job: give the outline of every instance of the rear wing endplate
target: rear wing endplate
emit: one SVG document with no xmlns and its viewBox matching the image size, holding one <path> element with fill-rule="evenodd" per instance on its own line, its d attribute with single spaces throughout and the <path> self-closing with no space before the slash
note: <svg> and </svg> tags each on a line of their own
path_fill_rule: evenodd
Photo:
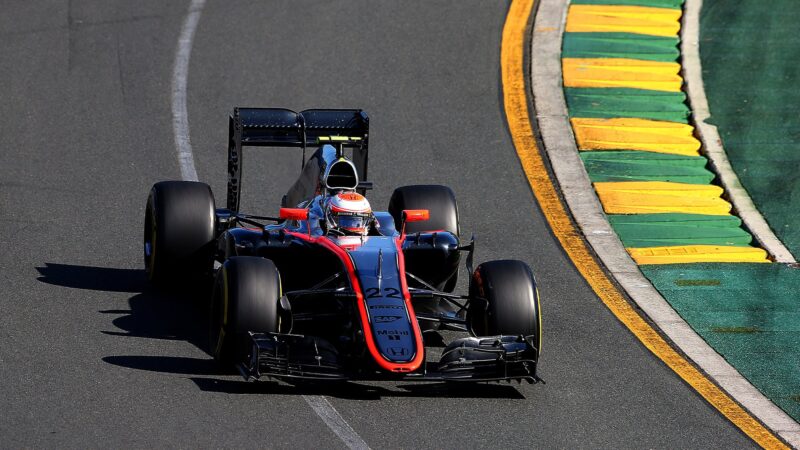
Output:
<svg viewBox="0 0 800 450">
<path fill-rule="evenodd" d="M 301 148 L 303 165 L 307 146 L 316 146 L 324 142 L 326 138 L 339 137 L 336 141 L 336 146 L 353 149 L 353 162 L 358 172 L 359 179 L 367 180 L 369 118 L 364 111 L 357 109 L 312 109 L 299 112 L 280 108 L 246 108 L 236 107 L 229 119 L 228 172 L 228 189 L 227 208 L 238 212 L 241 190 L 242 158 L 242 147 L 249 146 Z"/>
</svg>

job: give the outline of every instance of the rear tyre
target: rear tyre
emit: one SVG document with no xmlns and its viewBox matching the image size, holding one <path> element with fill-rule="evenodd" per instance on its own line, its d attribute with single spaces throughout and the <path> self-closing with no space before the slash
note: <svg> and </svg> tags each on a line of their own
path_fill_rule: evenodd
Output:
<svg viewBox="0 0 800 450">
<path fill-rule="evenodd" d="M 458 236 L 460 231 L 459 226 L 458 209 L 454 193 L 449 187 L 438 185 L 411 185 L 395 189 L 390 200 L 388 210 L 393 217 L 398 230 L 402 230 L 403 224 L 402 211 L 406 209 L 427 209 L 430 213 L 430 219 L 426 221 L 407 223 L 405 230 L 407 234 L 419 232 L 445 230 Z"/>
<path fill-rule="evenodd" d="M 144 229 L 144 258 L 145 268 L 149 279 L 158 285 L 168 285 L 178 281 L 208 279 L 212 270 L 215 233 L 215 203 L 210 187 L 204 183 L 184 181 L 166 181 L 157 183 L 151 188 L 146 207 Z"/>
<path fill-rule="evenodd" d="M 408 234 L 420 232 L 445 230 L 459 236 L 460 230 L 457 202 L 454 193 L 449 187 L 440 185 L 410 185 L 395 189 L 390 199 L 388 210 L 394 219 L 398 231 L 403 230 L 404 223 L 402 215 L 402 210 L 413 209 L 428 209 L 430 214 L 430 219 L 426 221 L 405 223 L 405 232 Z M 445 284 L 443 290 L 447 292 L 452 292 L 457 284 L 458 278 L 457 270 Z"/>
<path fill-rule="evenodd" d="M 526 263 L 516 260 L 498 260 L 484 263 L 478 266 L 473 275 L 469 292 L 471 298 L 485 299 L 486 303 L 479 301 L 471 301 L 467 319 L 475 336 L 513 335 L 532 336 L 532 343 L 539 351 L 541 344 L 541 310 L 538 292 L 532 271 Z"/>
<path fill-rule="evenodd" d="M 244 361 L 250 350 L 248 346 L 248 332 L 260 333 L 275 332 L 279 331 L 279 302 L 281 295 L 281 284 L 279 272 L 272 261 L 261 257 L 242 256 L 229 258 L 218 272 L 215 280 L 212 301 L 210 343 L 212 356 L 220 363 L 229 366 L 235 363 Z"/>
</svg>

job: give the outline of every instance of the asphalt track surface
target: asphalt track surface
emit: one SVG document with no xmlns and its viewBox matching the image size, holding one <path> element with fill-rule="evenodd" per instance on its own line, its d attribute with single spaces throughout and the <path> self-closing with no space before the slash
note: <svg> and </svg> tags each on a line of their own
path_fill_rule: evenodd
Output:
<svg viewBox="0 0 800 450">
<path fill-rule="evenodd" d="M 405 383 L 362 383 L 333 388 L 297 388 L 279 383 L 249 384 L 218 371 L 206 352 L 206 310 L 188 295 L 160 293 L 147 286 L 141 264 L 141 226 L 146 195 L 153 181 L 180 178 L 172 130 L 170 87 L 176 44 L 188 2 L 73 1 L 69 2 L 10 2 L 0 15 L 0 209 L 0 309 L 0 441 L 3 447 L 217 447 L 340 447 L 344 445 L 302 398 L 302 394 L 323 394 L 370 447 L 487 447 L 740 448 L 754 445 L 650 353 L 604 307 L 573 268 L 548 229 L 525 180 L 504 121 L 499 70 L 500 36 L 508 4 L 482 1 L 419 2 L 209 1 L 197 29 L 189 70 L 188 111 L 195 162 L 200 179 L 211 184 L 220 203 L 224 201 L 227 114 L 233 106 L 361 107 L 371 114 L 371 203 L 385 206 L 394 186 L 418 183 L 450 184 L 459 198 L 463 235 L 477 235 L 477 261 L 514 257 L 530 262 L 537 275 L 543 300 L 545 338 L 540 373 L 547 385 L 482 385 L 465 388 Z M 297 152 L 268 150 L 245 161 L 244 204 L 261 213 L 275 213 L 280 197 L 301 166 Z"/>
</svg>

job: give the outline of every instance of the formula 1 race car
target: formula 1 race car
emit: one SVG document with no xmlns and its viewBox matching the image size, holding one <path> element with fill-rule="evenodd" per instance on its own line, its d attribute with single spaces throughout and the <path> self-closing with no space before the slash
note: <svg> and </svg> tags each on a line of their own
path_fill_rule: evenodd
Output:
<svg viewBox="0 0 800 450">
<path fill-rule="evenodd" d="M 418 185 L 396 188 L 385 212 L 372 211 L 367 199 L 368 116 L 361 110 L 308 110 L 301 112 L 270 108 L 235 108 L 229 122 L 227 208 L 217 209 L 210 187 L 201 182 L 167 181 L 154 184 L 147 201 L 144 234 L 144 257 L 147 276 L 158 285 L 186 286 L 207 280 L 211 289 L 211 353 L 220 363 L 236 367 L 247 380 L 266 376 L 277 379 L 354 380 L 397 379 L 428 381 L 540 381 L 536 371 L 541 345 L 540 299 L 530 266 L 518 260 L 489 261 L 472 270 L 474 239 L 464 246 L 459 239 L 458 210 L 453 190 L 441 185 Z M 303 167 L 300 176 L 284 196 L 278 217 L 254 216 L 239 211 L 242 188 L 242 151 L 245 146 L 302 148 Z M 471 277 L 468 295 L 454 294 L 462 253 Z M 437 362 L 426 359 L 426 339 L 432 348 L 434 335 L 439 336 L 439 347 L 445 346 Z M 450 330 L 469 333 L 445 345 L 436 330 Z M 319 147 L 306 161 L 306 147 Z"/>
</svg>

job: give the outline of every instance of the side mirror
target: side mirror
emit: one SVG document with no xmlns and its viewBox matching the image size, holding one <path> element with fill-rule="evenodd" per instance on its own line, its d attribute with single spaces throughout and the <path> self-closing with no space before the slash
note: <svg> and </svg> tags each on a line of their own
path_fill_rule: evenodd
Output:
<svg viewBox="0 0 800 450">
<path fill-rule="evenodd" d="M 287 220 L 298 221 L 308 220 L 308 210 L 303 208 L 280 208 L 279 214 L 279 218 L 283 220 Z"/>
<path fill-rule="evenodd" d="M 403 210 L 403 222 L 410 222 L 427 221 L 430 217 L 429 210 L 425 209 L 421 209 L 417 210 Z"/>
</svg>

